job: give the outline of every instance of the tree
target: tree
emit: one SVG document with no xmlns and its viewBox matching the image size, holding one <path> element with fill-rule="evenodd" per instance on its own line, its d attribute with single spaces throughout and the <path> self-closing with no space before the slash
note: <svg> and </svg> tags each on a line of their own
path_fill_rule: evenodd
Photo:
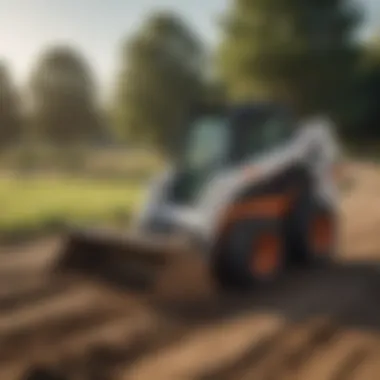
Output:
<svg viewBox="0 0 380 380">
<path fill-rule="evenodd" d="M 368 138 L 373 138 L 380 139 L 380 37 L 368 45 L 367 58 L 368 56 L 368 66 L 364 80 L 364 90 L 367 97 L 367 105 L 368 105 L 366 117 L 363 123 L 366 127 Z"/>
<path fill-rule="evenodd" d="M 97 103 L 94 80 L 90 68 L 82 56 L 72 48 L 65 46 L 57 46 L 49 49 L 41 56 L 31 77 L 32 115 L 35 133 L 40 137 L 56 144 L 62 144 L 92 141 L 102 138 L 103 126 L 100 120 L 100 113 Z"/>
<path fill-rule="evenodd" d="M 349 120 L 346 127 L 346 132 L 348 137 L 355 140 L 370 141 L 374 139 L 379 140 L 380 138 L 380 85 L 380 40 L 376 39 L 364 44 L 361 49 L 362 64 L 360 73 L 356 78 L 355 94 L 356 104 L 354 108 L 357 111 L 354 117 Z"/>
<path fill-rule="evenodd" d="M 224 38 L 217 55 L 218 69 L 226 83 L 230 97 L 240 99 L 248 98 L 273 99 L 290 102 L 302 113 L 325 111 L 331 112 L 339 108 L 345 94 L 350 86 L 349 78 L 352 74 L 355 67 L 357 53 L 352 37 L 359 19 L 357 11 L 348 5 L 348 1 L 340 0 L 234 0 L 233 5 L 223 22 Z"/>
<path fill-rule="evenodd" d="M 4 147 L 20 138 L 22 124 L 21 113 L 20 100 L 14 85 L 13 85 L 11 76 L 5 64 L 0 62 L 0 147 Z"/>
<path fill-rule="evenodd" d="M 126 41 L 123 47 L 121 61 L 121 68 L 116 91 L 116 110 L 118 129 L 121 136 L 126 139 L 148 142 L 164 153 L 170 153 L 174 141 L 173 136 L 178 132 L 184 117 L 195 100 L 200 96 L 202 89 L 203 50 L 201 44 L 191 30 L 175 15 L 168 13 L 156 13 L 151 15 L 131 38 Z"/>
</svg>

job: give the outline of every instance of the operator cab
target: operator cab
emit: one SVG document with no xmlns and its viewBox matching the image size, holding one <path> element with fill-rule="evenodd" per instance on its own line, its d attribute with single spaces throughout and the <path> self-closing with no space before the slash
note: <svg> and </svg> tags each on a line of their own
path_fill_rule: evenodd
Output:
<svg viewBox="0 0 380 380">
<path fill-rule="evenodd" d="M 194 203 L 199 193 L 208 182 L 211 176 L 215 176 L 221 171 L 232 169 L 245 163 L 260 158 L 263 154 L 267 154 L 279 148 L 291 139 L 295 130 L 295 121 L 288 110 L 273 104 L 256 104 L 247 106 L 231 107 L 211 107 L 198 109 L 189 120 L 188 124 L 182 137 L 182 143 L 179 147 L 177 177 L 168 197 L 173 204 L 188 206 Z"/>
</svg>

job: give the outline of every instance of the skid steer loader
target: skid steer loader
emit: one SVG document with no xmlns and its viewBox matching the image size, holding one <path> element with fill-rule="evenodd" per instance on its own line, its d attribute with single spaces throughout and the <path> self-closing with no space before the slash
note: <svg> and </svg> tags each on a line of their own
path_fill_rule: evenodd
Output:
<svg viewBox="0 0 380 380">
<path fill-rule="evenodd" d="M 319 265 L 332 257 L 336 249 L 338 188 L 336 180 L 339 149 L 329 121 L 323 118 L 298 119 L 288 108 L 272 103 L 253 103 L 236 106 L 201 106 L 189 118 L 177 146 L 177 157 L 173 166 L 160 174 L 149 189 L 145 204 L 133 222 L 132 232 L 116 236 L 102 231 L 77 231 L 69 234 L 66 252 L 60 264 L 66 267 L 99 270 L 103 270 L 112 265 L 118 269 L 112 276 L 131 276 L 150 265 L 163 266 L 184 247 L 202 254 L 217 284 L 225 288 L 246 287 L 275 280 L 290 267 L 296 265 Z"/>
</svg>

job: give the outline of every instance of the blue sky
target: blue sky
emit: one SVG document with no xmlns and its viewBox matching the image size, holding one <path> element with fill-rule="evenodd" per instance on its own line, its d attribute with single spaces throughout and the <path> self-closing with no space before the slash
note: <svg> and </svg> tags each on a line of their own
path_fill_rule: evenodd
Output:
<svg viewBox="0 0 380 380">
<path fill-rule="evenodd" d="M 11 67 L 16 80 L 20 83 L 24 82 L 28 75 L 31 66 L 42 49 L 48 45 L 59 42 L 70 43 L 80 49 L 90 61 L 102 85 L 110 85 L 117 68 L 117 54 L 121 39 L 133 31 L 139 24 L 145 15 L 155 9 L 172 9 L 181 14 L 200 36 L 204 37 L 208 43 L 215 44 L 218 40 L 218 30 L 216 26 L 216 19 L 228 6 L 229 0 L 0 0 L 0 60 L 5 59 Z M 380 27 L 380 0 L 355 0 L 364 4 L 367 12 L 368 18 L 364 28 L 366 33 L 370 33 Z"/>
</svg>

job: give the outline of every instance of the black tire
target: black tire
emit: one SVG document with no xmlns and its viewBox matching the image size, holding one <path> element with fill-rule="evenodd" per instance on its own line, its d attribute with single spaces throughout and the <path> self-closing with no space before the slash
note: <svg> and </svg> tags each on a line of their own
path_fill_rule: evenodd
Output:
<svg viewBox="0 0 380 380">
<path fill-rule="evenodd" d="M 299 267 L 311 267 L 322 266 L 330 263 L 335 254 L 337 239 L 337 226 L 336 213 L 334 209 L 326 203 L 309 194 L 305 194 L 299 198 L 286 224 L 288 240 L 289 257 L 290 263 Z M 322 248 L 316 245 L 311 233 L 312 229 L 312 224 L 321 217 L 328 226 L 330 237 L 329 239 L 330 243 L 324 243 Z"/>
<path fill-rule="evenodd" d="M 235 290 L 252 289 L 255 285 L 274 282 L 283 274 L 286 261 L 286 248 L 284 232 L 282 224 L 278 221 L 272 220 L 245 220 L 236 223 L 231 226 L 219 242 L 214 252 L 211 267 L 212 275 L 218 287 L 223 290 Z M 251 261 L 255 258 L 254 244 L 267 234 L 273 235 L 279 239 L 280 247 L 278 254 L 277 268 L 273 271 L 265 274 L 260 274 L 252 269 Z"/>
</svg>

